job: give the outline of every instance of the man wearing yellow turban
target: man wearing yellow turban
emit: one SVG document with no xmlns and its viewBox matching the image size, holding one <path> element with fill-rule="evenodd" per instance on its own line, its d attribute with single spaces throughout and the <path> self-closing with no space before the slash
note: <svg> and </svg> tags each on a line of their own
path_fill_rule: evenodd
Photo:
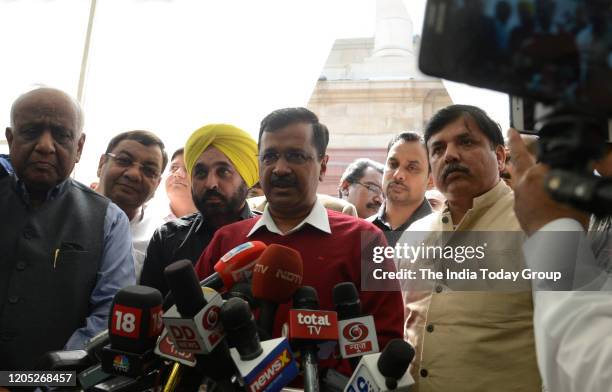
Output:
<svg viewBox="0 0 612 392">
<path fill-rule="evenodd" d="M 232 125 L 224 124 L 211 124 L 202 127 L 192 133 L 185 145 L 184 152 L 185 167 L 191 180 L 192 197 L 198 212 L 167 223 L 156 230 L 149 244 L 140 283 L 158 289 L 165 295 L 168 291 L 163 272 L 165 267 L 177 260 L 187 259 L 195 264 L 217 229 L 227 224 L 252 217 L 253 215 L 246 202 L 247 190 L 259 180 L 258 168 L 257 143 L 248 133 Z"/>
</svg>

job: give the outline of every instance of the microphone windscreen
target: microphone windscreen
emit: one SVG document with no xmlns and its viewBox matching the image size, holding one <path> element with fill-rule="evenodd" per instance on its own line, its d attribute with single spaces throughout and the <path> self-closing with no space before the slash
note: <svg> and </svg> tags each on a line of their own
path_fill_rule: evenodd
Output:
<svg viewBox="0 0 612 392">
<path fill-rule="evenodd" d="M 255 321 L 251 310 L 247 302 L 239 298 L 231 298 L 223 304 L 220 315 L 223 326 L 229 341 L 237 350 L 243 360 L 249 360 L 255 358 L 261 354 L 263 350 L 261 346 Z"/>
<path fill-rule="evenodd" d="M 221 257 L 218 262 L 214 265 L 214 270 L 223 281 L 224 287 L 228 288 L 241 281 L 244 281 L 250 278 L 253 266 L 264 250 L 267 248 L 266 244 L 260 241 L 249 241 L 233 248 Z M 200 259 L 204 258 L 205 252 L 203 252 Z"/>
<path fill-rule="evenodd" d="M 189 260 L 180 260 L 171 264 L 164 269 L 164 273 L 167 284 L 173 295 L 179 314 L 185 318 L 192 318 L 206 305 L 206 301 L 203 296 L 199 281 L 193 266 Z"/>
<path fill-rule="evenodd" d="M 285 303 L 289 301 L 294 293 L 301 284 L 303 276 L 303 265 L 301 255 L 294 249 L 284 246 L 276 244 L 270 244 L 262 253 L 259 259 L 253 268 L 252 285 L 252 291 L 254 296 L 259 299 L 266 300 L 277 303 Z"/>
<path fill-rule="evenodd" d="M 316 289 L 310 286 L 303 286 L 297 289 L 293 297 L 293 309 L 308 309 L 315 310 L 319 309 L 319 304 L 318 295 Z"/>
<path fill-rule="evenodd" d="M 110 344 L 115 349 L 136 353 L 141 353 L 153 347 L 163 327 L 161 320 L 162 306 L 162 296 L 158 290 L 147 286 L 135 285 L 123 288 L 116 293 L 111 308 L 108 327 Z"/>
<path fill-rule="evenodd" d="M 228 298 L 238 298 L 242 299 L 248 303 L 251 310 L 257 309 L 259 307 L 259 303 L 253 294 L 250 282 L 240 282 L 235 284 L 228 290 L 227 295 Z"/>
<path fill-rule="evenodd" d="M 405 373 L 415 354 L 414 348 L 408 343 L 401 339 L 392 339 L 382 351 L 377 363 L 378 369 L 383 376 L 394 379 L 400 379 Z"/>
<path fill-rule="evenodd" d="M 335 285 L 333 289 L 332 297 L 339 320 L 344 320 L 361 316 L 361 305 L 357 289 L 353 282 L 343 282 Z"/>
</svg>

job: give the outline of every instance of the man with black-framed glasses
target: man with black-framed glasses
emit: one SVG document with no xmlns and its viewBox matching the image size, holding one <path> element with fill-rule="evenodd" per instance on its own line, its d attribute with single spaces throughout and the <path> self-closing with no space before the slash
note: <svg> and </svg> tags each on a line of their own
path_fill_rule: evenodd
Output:
<svg viewBox="0 0 612 392">
<path fill-rule="evenodd" d="M 404 132 L 393 137 L 387 148 L 387 157 L 383 175 L 383 191 L 386 199 L 376 215 L 367 219 L 385 232 L 395 231 L 396 235 L 387 234 L 387 239 L 391 245 L 395 244 L 401 233 L 405 230 L 415 221 L 432 213 L 432 207 L 424 196 L 430 181 L 430 172 L 427 154 L 422 136 L 415 132 Z"/>
<path fill-rule="evenodd" d="M 132 234 L 133 250 L 136 278 L 139 278 L 148 244 L 156 228 L 164 223 L 162 219 L 155 214 L 146 213 L 146 202 L 152 198 L 161 181 L 161 174 L 168 162 L 164 144 L 156 135 L 151 132 L 142 130 L 134 130 L 121 133 L 112 138 L 107 147 L 106 151 L 100 158 L 97 174 L 100 180 L 96 191 L 107 197 L 124 211 L 130 222 L 130 230 Z"/>
<path fill-rule="evenodd" d="M 346 169 L 341 177 L 338 191 L 339 197 L 355 205 L 359 217 L 365 219 L 377 213 L 384 199 L 382 187 L 382 183 L 383 165 L 370 159 L 365 158 L 361 158 L 352 162 Z"/>
</svg>

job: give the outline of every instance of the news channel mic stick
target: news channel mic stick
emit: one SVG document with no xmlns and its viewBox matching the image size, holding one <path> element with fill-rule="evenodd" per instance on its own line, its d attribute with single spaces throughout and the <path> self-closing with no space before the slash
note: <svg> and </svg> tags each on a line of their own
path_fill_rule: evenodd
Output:
<svg viewBox="0 0 612 392">
<path fill-rule="evenodd" d="M 258 326 L 270 336 L 272 336 L 277 308 L 280 304 L 289 302 L 292 296 L 301 284 L 303 275 L 303 264 L 301 256 L 296 250 L 288 247 L 276 244 L 271 244 L 262 253 L 259 259 L 253 268 L 252 285 L 252 290 L 253 294 L 260 302 L 260 312 L 258 322 Z"/>
<path fill-rule="evenodd" d="M 335 309 L 338 315 L 338 325 L 339 333 L 338 342 L 342 358 L 347 358 L 351 365 L 352 370 L 355 370 L 359 362 L 359 358 L 364 355 L 378 352 L 379 348 L 374 319 L 372 315 L 362 315 L 361 304 L 356 286 L 351 282 L 343 282 L 334 286 L 332 296 Z"/>
<path fill-rule="evenodd" d="M 232 298 L 223 305 L 221 312 L 221 317 L 228 339 L 235 346 L 230 351 L 232 357 L 246 390 L 253 392 L 265 391 L 270 392 L 280 391 L 298 375 L 299 371 L 288 342 L 286 338 L 279 338 L 260 342 L 256 324 L 250 308 L 247 302 L 239 298 Z"/>
<path fill-rule="evenodd" d="M 387 345 L 381 353 L 371 354 L 363 356 L 344 391 L 345 392 L 364 392 L 375 391 L 384 392 L 389 391 L 404 392 L 408 392 L 414 383 L 413 379 L 407 370 L 415 354 L 413 347 L 409 344 L 401 339 L 392 339 Z"/>
<path fill-rule="evenodd" d="M 201 286 L 211 288 L 219 292 L 223 292 L 230 288 L 236 283 L 248 281 L 251 276 L 251 272 L 255 263 L 267 246 L 266 244 L 260 241 L 249 241 L 233 248 L 221 257 L 213 267 L 215 272 L 200 282 Z M 204 256 L 205 252 L 203 252 L 200 259 Z"/>
<path fill-rule="evenodd" d="M 313 287 L 307 286 L 303 286 L 296 291 L 293 297 L 293 308 L 289 310 L 288 331 L 288 335 L 292 343 L 299 348 L 302 358 L 302 367 L 304 374 L 304 390 L 308 392 L 318 392 L 320 388 L 318 373 L 317 344 L 323 342 L 338 339 L 338 328 L 337 315 L 335 311 L 327 311 L 319 310 L 319 304 L 317 292 Z"/>
<path fill-rule="evenodd" d="M 176 304 L 166 311 L 163 315 L 163 322 L 177 348 L 182 351 L 197 354 L 205 354 L 210 353 L 223 337 L 221 325 L 217 320 L 222 302 L 221 296 L 214 290 L 207 288 L 203 289 L 200 285 L 192 264 L 189 260 L 181 260 L 171 264 L 165 268 L 164 272 L 168 286 L 173 294 Z"/>
<path fill-rule="evenodd" d="M 204 375 L 214 380 L 221 385 L 231 384 L 229 380 L 233 376 L 231 359 L 227 345 L 224 339 L 222 326 L 219 320 L 219 314 L 223 301 L 220 295 L 212 289 L 207 287 L 201 287 L 192 264 L 189 260 L 180 260 L 168 266 L 164 271 L 168 286 L 176 299 L 176 304 L 163 314 L 163 319 L 169 336 L 179 351 L 195 354 L 196 365 L 193 371 L 186 372 L 183 376 L 182 387 L 189 387 L 199 383 Z M 181 366 L 176 365 L 173 374 L 180 374 Z M 174 383 L 173 379 L 167 382 Z"/>
<path fill-rule="evenodd" d="M 137 285 L 124 288 L 117 292 L 112 302 L 108 327 L 110 345 L 105 346 L 101 352 L 101 361 L 103 372 L 133 378 L 142 376 L 152 369 L 157 362 L 157 358 L 152 351 L 157 339 L 162 330 L 162 296 L 158 290 L 144 286 Z"/>
</svg>

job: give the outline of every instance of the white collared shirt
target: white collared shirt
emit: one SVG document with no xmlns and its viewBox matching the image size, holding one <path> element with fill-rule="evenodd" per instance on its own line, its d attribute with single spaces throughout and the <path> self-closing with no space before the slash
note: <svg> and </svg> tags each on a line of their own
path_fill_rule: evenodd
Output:
<svg viewBox="0 0 612 392">
<path fill-rule="evenodd" d="M 139 282 L 148 245 L 153 234 L 156 229 L 165 223 L 164 219 L 158 215 L 152 213 L 146 205 L 142 205 L 135 217 L 130 222 L 130 229 L 132 236 L 134 265 L 136 274 L 136 281 Z"/>
<path fill-rule="evenodd" d="M 264 209 L 263 214 L 246 236 L 249 237 L 262 227 L 266 227 L 270 232 L 284 236 L 300 230 L 306 223 L 326 233 L 331 234 L 331 230 L 328 217 L 327 211 L 321 202 L 317 199 L 309 215 L 297 225 L 295 227 L 284 233 L 278 228 L 269 212 L 269 206 L 267 203 Z"/>
</svg>

